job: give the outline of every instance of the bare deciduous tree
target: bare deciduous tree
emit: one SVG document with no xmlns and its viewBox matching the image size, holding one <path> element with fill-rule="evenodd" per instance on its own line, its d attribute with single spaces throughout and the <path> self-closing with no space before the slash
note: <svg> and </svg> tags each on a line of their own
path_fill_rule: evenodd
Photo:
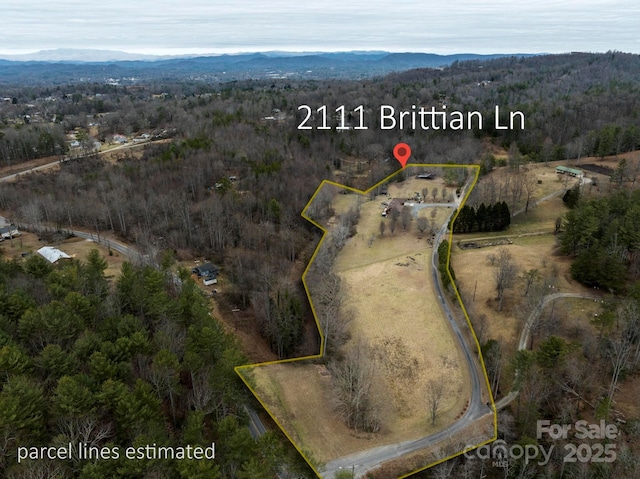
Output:
<svg viewBox="0 0 640 479">
<path fill-rule="evenodd" d="M 531 269 L 523 272 L 523 279 L 525 283 L 525 289 L 524 296 L 527 296 L 531 287 L 534 283 L 540 279 L 540 272 L 536 269 Z"/>
<path fill-rule="evenodd" d="M 634 347 L 634 342 L 637 342 L 639 334 L 640 313 L 637 302 L 627 302 L 620 310 L 620 315 L 624 325 L 624 330 L 621 335 L 617 340 L 610 340 L 607 349 L 607 355 L 611 361 L 612 373 L 608 391 L 608 400 L 612 402 L 620 375 L 628 364 Z"/>
<path fill-rule="evenodd" d="M 429 227 L 429 223 L 428 218 L 420 216 L 422 217 L 418 217 L 416 225 L 421 234 L 425 232 L 428 228 Z"/>
<path fill-rule="evenodd" d="M 331 237 L 335 246 L 339 251 L 343 248 L 346 242 L 349 237 L 349 228 L 346 226 L 341 224 L 336 226 L 331 232 Z"/>
<path fill-rule="evenodd" d="M 526 197 L 525 210 L 525 214 L 527 213 L 530 206 L 531 199 L 536 190 L 538 186 L 538 182 L 537 178 L 534 174 L 529 172 L 524 174 L 522 180 L 522 185 L 524 189 Z"/>
<path fill-rule="evenodd" d="M 411 208 L 407 206 L 404 206 L 401 212 L 400 217 L 401 224 L 404 231 L 407 231 L 410 225 L 411 217 Z"/>
<path fill-rule="evenodd" d="M 490 383 L 491 392 L 494 398 L 497 396 L 499 388 L 503 366 L 503 360 L 502 345 L 500 340 L 493 340 L 493 339 L 486 342 L 482 347 L 482 352 L 484 360 L 484 363 Z"/>
<path fill-rule="evenodd" d="M 438 414 L 438 410 L 446 392 L 446 380 L 444 376 L 439 376 L 438 378 L 432 379 L 429 382 L 427 386 L 427 403 L 431 424 L 434 425 Z"/>
<path fill-rule="evenodd" d="M 451 456 L 457 452 L 451 447 L 444 447 L 438 449 L 434 454 L 434 459 L 441 461 L 438 465 L 434 466 L 430 471 L 431 475 L 434 479 L 449 479 L 454 473 L 455 469 L 458 464 L 457 458 L 451 458 Z M 464 445 L 460 444 L 463 449 Z"/>
<path fill-rule="evenodd" d="M 349 350 L 343 360 L 331 363 L 329 367 L 332 374 L 332 382 L 334 389 L 334 405 L 338 414 L 348 427 L 358 430 L 370 432 L 376 432 L 380 428 L 379 408 L 375 398 L 372 394 L 374 364 L 368 344 L 364 341 L 359 341 Z"/>
<path fill-rule="evenodd" d="M 512 175 L 508 175 L 507 178 L 511 177 L 511 181 L 509 182 L 511 197 L 511 211 L 516 211 L 516 206 L 517 202 L 521 199 L 524 187 L 523 175 L 519 174 L 514 174 Z"/>
<path fill-rule="evenodd" d="M 502 311 L 503 306 L 504 292 L 512 286 L 516 273 L 516 268 L 511 255 L 506 248 L 501 248 L 499 251 L 497 260 L 498 264 L 498 270 L 494 273 L 494 277 L 496 284 L 496 288 L 498 295 L 498 311 Z"/>
<path fill-rule="evenodd" d="M 90 447 L 97 446 L 113 435 L 113 429 L 110 422 L 105 422 L 93 415 L 88 414 L 82 416 L 70 415 L 57 419 L 57 427 L 61 434 L 74 446 L 81 442 Z M 77 463 L 77 456 L 70 458 Z"/>
</svg>

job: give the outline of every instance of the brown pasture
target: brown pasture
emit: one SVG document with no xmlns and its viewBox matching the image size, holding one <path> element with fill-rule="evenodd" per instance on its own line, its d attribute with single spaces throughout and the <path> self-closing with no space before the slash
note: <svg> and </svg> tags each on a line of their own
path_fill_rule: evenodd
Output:
<svg viewBox="0 0 640 479">
<path fill-rule="evenodd" d="M 381 221 L 389 223 L 392 219 L 381 217 L 382 205 L 388 198 L 382 195 L 358 200 L 356 195 L 337 194 L 331 206 L 339 213 L 360 202 L 360 217 L 356 235 L 349 239 L 336 260 L 334 269 L 342 278 L 346 304 L 353 317 L 348 326 L 351 340 L 343 347 L 345 353 L 358 342 L 365 341 L 370 349 L 370 358 L 374 363 L 373 391 L 380 411 L 381 431 L 374 434 L 358 433 L 348 428 L 337 418 L 331 402 L 330 374 L 324 367 L 309 361 L 270 364 L 243 370 L 255 392 L 282 428 L 302 451 L 316 462 L 326 462 L 348 454 L 378 446 L 426 436 L 448 425 L 464 410 L 469 393 L 467 372 L 457 343 L 442 310 L 437 301 L 431 274 L 431 248 L 427 241 L 429 233 L 420 234 L 413 219 L 406 231 L 399 220 L 393 236 L 388 228 L 382 236 L 379 227 Z M 431 425 L 427 413 L 427 387 L 429 379 L 446 378 L 447 389 L 435 425 Z M 389 185 L 389 197 L 409 199 L 426 181 L 413 179 Z M 436 226 L 441 226 L 451 212 L 451 208 L 437 207 Z M 432 218 L 428 207 L 419 213 Z"/>
</svg>

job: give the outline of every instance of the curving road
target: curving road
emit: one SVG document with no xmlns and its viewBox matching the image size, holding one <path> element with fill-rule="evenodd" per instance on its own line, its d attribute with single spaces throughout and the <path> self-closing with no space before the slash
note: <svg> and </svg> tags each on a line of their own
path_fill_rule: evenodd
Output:
<svg viewBox="0 0 640 479">
<path fill-rule="evenodd" d="M 518 345 L 518 350 L 525 350 L 529 341 L 532 326 L 533 326 L 546 306 L 551 302 L 561 298 L 571 298 L 588 299 L 598 301 L 602 299 L 596 296 L 584 293 L 554 293 L 545 296 L 540 300 L 528 317 L 521 333 Z M 501 410 L 517 398 L 518 394 L 518 390 L 512 390 L 505 396 L 496 403 L 496 410 Z M 520 373 L 516 370 L 516 377 Z"/>
<path fill-rule="evenodd" d="M 462 332 L 459 327 L 447 301 L 438 272 L 438 247 L 448 230 L 448 226 L 451 215 L 455 214 L 454 208 L 437 234 L 432 253 L 432 279 L 441 305 L 463 352 L 470 378 L 471 388 L 471 394 L 469 406 L 463 415 L 456 421 L 443 430 L 426 437 L 378 447 L 339 458 L 326 464 L 322 472 L 322 477 L 326 479 L 332 479 L 339 470 L 351 470 L 355 473 L 355 477 L 363 477 L 366 472 L 375 468 L 383 463 L 434 445 L 441 441 L 445 440 L 463 430 L 476 420 L 495 412 L 482 399 L 482 377 Z M 470 178 L 456 202 L 448 205 L 457 207 L 465 196 L 467 188 L 471 185 L 473 178 Z"/>
<path fill-rule="evenodd" d="M 437 268 L 438 261 L 437 252 L 438 247 L 447 231 L 449 218 L 438 233 L 433 247 L 432 260 L 432 275 L 437 294 L 456 337 L 463 351 L 469 372 L 472 387 L 470 405 L 461 418 L 444 430 L 430 436 L 416 440 L 380 447 L 343 457 L 328 463 L 323 472 L 323 478 L 328 479 L 333 478 L 335 473 L 343 469 L 355 471 L 355 477 L 361 477 L 368 471 L 385 462 L 415 451 L 431 446 L 445 439 L 462 430 L 474 421 L 490 413 L 496 413 L 499 409 L 503 408 L 517 397 L 517 391 L 512 391 L 497 403 L 495 411 L 487 406 L 483 401 L 481 383 L 483 379 L 474 361 L 473 356 L 453 315 L 446 300 Z M 530 315 L 521 335 L 518 349 L 525 349 L 528 342 L 531 327 L 537 319 L 547 304 L 555 299 L 571 297 L 590 299 L 599 299 L 592 295 L 579 293 L 555 293 L 544 297 Z M 465 195 L 470 183 L 465 184 L 464 191 L 455 203 L 429 204 L 415 205 L 422 207 L 434 206 L 441 207 L 459 207 L 461 200 Z M 529 208 L 563 194 L 567 190 L 563 189 L 554 192 L 530 204 Z M 515 216 L 524 212 L 524 207 L 511 215 Z"/>
</svg>

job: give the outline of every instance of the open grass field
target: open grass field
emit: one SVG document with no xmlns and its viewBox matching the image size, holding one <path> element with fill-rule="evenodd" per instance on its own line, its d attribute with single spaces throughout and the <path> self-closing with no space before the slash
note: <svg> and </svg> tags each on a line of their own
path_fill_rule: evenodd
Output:
<svg viewBox="0 0 640 479">
<path fill-rule="evenodd" d="M 323 366 L 305 362 L 272 364 L 242 371 L 254 380 L 255 390 L 268 408 L 270 413 L 293 442 L 305 455 L 308 459 L 318 465 L 340 456 L 382 444 L 374 435 L 355 432 L 335 417 L 331 404 L 330 377 Z"/>
<path fill-rule="evenodd" d="M 346 298 L 345 302 L 354 317 L 348 325 L 351 340 L 343 347 L 345 352 L 359 342 L 367 341 L 374 364 L 373 394 L 380 410 L 381 430 L 377 434 L 359 433 L 347 428 L 337 417 L 331 402 L 330 374 L 327 369 L 310 361 L 272 364 L 243 370 L 250 384 L 280 425 L 305 455 L 317 463 L 323 463 L 345 455 L 379 446 L 427 436 L 451 423 L 465 408 L 469 393 L 467 372 L 456 341 L 436 297 L 431 274 L 431 248 L 427 242 L 430 232 L 420 233 L 415 226 L 417 219 L 412 219 L 408 228 L 404 231 L 399 220 L 393 236 L 388 227 L 382 236 L 379 227 L 381 221 L 389 223 L 392 219 L 381 217 L 382 201 L 389 200 L 385 194 L 372 199 L 350 194 L 338 194 L 333 199 L 332 206 L 338 215 L 360 202 L 360 217 L 356 235 L 349 239 L 337 258 L 334 269 L 343 281 L 342 290 Z M 439 409 L 435 425 L 431 425 L 427 411 L 427 387 L 429 380 L 443 377 L 446 382 L 446 393 Z M 410 198 L 426 182 L 415 178 L 388 186 L 391 198 Z M 434 223 L 439 228 L 451 212 L 451 208 L 437 207 Z M 425 208 L 418 213 L 431 219 L 431 208 Z"/>
<path fill-rule="evenodd" d="M 458 347 L 446 321 L 431 284 L 430 254 L 416 253 L 411 255 L 349 270 L 341 273 L 344 283 L 344 289 L 355 318 L 349 325 L 351 336 L 357 340 L 364 339 L 374 351 L 377 364 L 375 375 L 376 397 L 381 398 L 384 429 L 403 431 L 409 436 L 422 437 L 425 426 L 425 405 L 428 381 L 446 374 L 448 386 L 448 394 L 441 410 L 455 412 L 453 416 L 462 409 L 468 393 L 466 389 L 466 373 L 462 368 L 464 363 L 458 352 Z"/>
<path fill-rule="evenodd" d="M 584 292 L 589 293 L 593 291 L 571 279 L 569 271 L 571 260 L 568 256 L 560 255 L 557 250 L 557 239 L 553 232 L 556 218 L 565 214 L 567 210 L 560 198 L 555 198 L 537 205 L 528 215 L 522 214 L 514 218 L 512 225 L 507 232 L 482 233 L 455 235 L 451 261 L 463 298 L 472 299 L 465 305 L 472 311 L 471 320 L 477 331 L 481 329 L 477 323 L 479 317 L 484 314 L 487 319 L 485 326 L 485 338 L 502 339 L 509 348 L 516 348 L 523 321 L 517 314 L 524 297 L 525 284 L 522 275 L 526 270 L 537 269 L 550 292 Z M 497 299 L 494 276 L 497 266 L 492 266 L 486 257 L 491 254 L 496 255 L 501 247 L 506 248 L 511 254 L 516 265 L 518 278 L 514 281 L 514 287 L 506 291 L 503 312 L 496 311 Z M 458 241 L 463 242 L 479 238 L 495 238 L 504 236 L 513 242 L 509 245 L 463 250 L 456 246 Z"/>
</svg>

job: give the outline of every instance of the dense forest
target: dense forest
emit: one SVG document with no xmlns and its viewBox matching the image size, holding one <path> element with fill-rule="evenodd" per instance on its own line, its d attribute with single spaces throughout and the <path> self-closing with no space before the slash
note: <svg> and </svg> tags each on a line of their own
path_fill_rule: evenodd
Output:
<svg viewBox="0 0 640 479">
<path fill-rule="evenodd" d="M 639 206 L 640 194 L 637 190 L 632 191 L 622 190 L 609 197 L 600 198 L 577 202 L 576 206 L 564 218 L 561 240 L 563 252 L 576 256 L 571 268 L 571 273 L 574 278 L 584 284 L 616 293 L 624 292 L 628 280 L 637 281 L 640 276 L 640 204 Z"/>
<path fill-rule="evenodd" d="M 205 82 L 157 83 L 123 86 L 89 83 L 50 87 L 3 86 L 3 96 L 16 101 L 0 103 L 0 161 L 16 163 L 34 155 L 44 155 L 51 151 L 52 144 L 61 146 L 59 125 L 65 131 L 99 122 L 97 138 L 102 141 L 114 133 L 127 134 L 144 130 L 175 130 L 182 137 L 209 136 L 212 129 L 221 129 L 217 137 L 228 135 L 228 126 L 265 127 L 274 109 L 286 114 L 287 120 L 277 120 L 281 134 L 279 146 L 299 144 L 305 148 L 308 157 L 333 163 L 337 158 L 350 155 L 373 161 L 388 157 L 397 140 L 411 140 L 415 161 L 467 163 L 477 159 L 483 139 L 490 138 L 507 148 L 515 141 L 521 154 L 534 161 L 571 158 L 594 154 L 602 156 L 637 149 L 640 145 L 640 128 L 637 123 L 639 56 L 615 52 L 604 54 L 571 54 L 461 62 L 442 69 L 417 69 L 380 78 L 355 81 L 260 80 L 210 84 Z M 296 107 L 303 104 L 316 108 L 326 104 L 329 112 L 343 104 L 349 112 L 360 105 L 375 119 L 382 103 L 406 110 L 415 104 L 426 106 L 444 104 L 451 110 L 480 111 L 486 119 L 484 128 L 464 136 L 461 132 L 403 132 L 368 130 L 337 132 L 295 130 L 302 118 Z M 493 119 L 495 104 L 503 111 L 519 110 L 526 114 L 525 130 L 495 130 Z M 252 135 L 264 136 L 259 127 Z"/>
<path fill-rule="evenodd" d="M 268 433 L 256 440 L 249 434 L 244 406 L 250 404 L 248 393 L 232 368 L 246 362 L 233 337 L 224 333 L 216 319 L 211 317 L 206 299 L 185 272 L 177 282 L 167 272 L 124 263 L 119 279 L 111 287 L 104 276 L 105 260 L 94 249 L 83 262 L 73 260 L 55 268 L 37 254 L 22 262 L 0 261 L 0 454 L 0 475 L 9 478 L 48 477 L 82 478 L 129 477 L 270 479 L 288 460 L 279 439 Z M 209 446 L 216 442 L 215 459 L 156 459 L 126 460 L 125 449 L 154 445 L 170 447 Z M 65 448 L 71 443 L 72 457 L 52 460 L 26 454 L 18 462 L 17 447 Z M 79 459 L 80 447 L 100 449 L 99 458 Z"/>
</svg>

